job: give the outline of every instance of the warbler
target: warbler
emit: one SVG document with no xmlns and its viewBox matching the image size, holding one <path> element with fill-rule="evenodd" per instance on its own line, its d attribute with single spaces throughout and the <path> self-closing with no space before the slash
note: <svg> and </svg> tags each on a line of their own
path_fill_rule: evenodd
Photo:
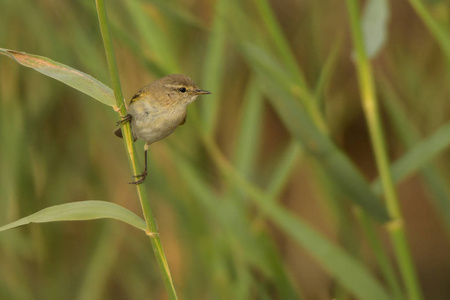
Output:
<svg viewBox="0 0 450 300">
<path fill-rule="evenodd" d="M 186 121 L 187 111 L 187 105 L 191 103 L 200 95 L 207 94 L 211 94 L 210 92 L 199 88 L 190 77 L 179 74 L 171 74 L 155 81 L 139 90 L 132 98 L 127 110 L 127 115 L 123 116 L 121 120 L 117 122 L 117 126 L 131 122 L 131 127 L 134 140 L 140 139 L 146 142 L 144 148 L 145 165 L 144 172 L 138 175 L 133 176 L 134 181 L 129 184 L 141 184 L 145 179 L 147 175 L 147 152 L 151 144 L 160 140 L 171 134 L 179 125 L 183 125 Z M 122 137 L 122 133 L 121 128 L 117 128 L 114 132 L 116 136 Z"/>
</svg>

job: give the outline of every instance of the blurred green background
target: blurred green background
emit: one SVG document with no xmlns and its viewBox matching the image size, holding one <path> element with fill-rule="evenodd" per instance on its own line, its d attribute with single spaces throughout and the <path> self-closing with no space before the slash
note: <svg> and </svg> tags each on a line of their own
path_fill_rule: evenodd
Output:
<svg viewBox="0 0 450 300">
<path fill-rule="evenodd" d="M 124 95 L 127 99 L 152 80 L 171 73 L 183 73 L 193 78 L 201 88 L 214 92 L 190 105 L 186 124 L 168 138 L 151 146 L 147 186 L 152 207 L 180 299 L 352 299 L 352 291 L 342 286 L 334 273 L 315 257 L 313 251 L 295 237 L 296 228 L 285 229 L 276 217 L 267 215 L 255 199 L 261 196 L 307 224 L 364 265 L 383 286 L 387 286 L 355 205 L 324 166 L 311 141 L 297 138 L 310 135 L 310 130 L 293 124 L 315 124 L 324 138 L 332 140 L 371 183 L 378 174 L 359 95 L 347 10 L 343 0 L 283 0 L 279 1 L 191 0 L 108 0 L 107 5 Z M 450 299 L 450 206 L 448 146 L 449 142 L 450 1 L 411 1 L 388 2 L 389 21 L 386 30 L 386 42 L 372 61 L 389 153 L 392 163 L 411 153 L 410 160 L 401 161 L 397 188 L 402 206 L 407 236 L 425 299 Z M 122 142 L 112 134 L 118 116 L 112 109 L 67 86 L 0 56 L 0 226 L 51 205 L 84 200 L 112 201 L 142 215 L 134 186 L 128 185 L 131 174 Z M 0 299 L 167 299 L 148 238 L 130 226 L 111 220 L 36 224 L 0 233 Z M 0 47 L 41 55 L 79 69 L 110 85 L 94 1 L 42 0 L 0 1 Z M 384 225 L 378 224 L 376 230 L 397 277 L 396 264 Z M 287 99 L 306 107 L 309 123 L 280 106 Z M 136 144 L 142 162 L 143 142 Z M 347 177 L 344 169 L 338 177 Z"/>
</svg>

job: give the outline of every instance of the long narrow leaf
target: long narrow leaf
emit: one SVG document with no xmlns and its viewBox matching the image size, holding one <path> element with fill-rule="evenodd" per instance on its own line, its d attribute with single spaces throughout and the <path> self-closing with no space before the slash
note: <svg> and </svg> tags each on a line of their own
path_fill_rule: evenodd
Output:
<svg viewBox="0 0 450 300">
<path fill-rule="evenodd" d="M 405 154 L 391 165 L 391 171 L 396 182 L 403 180 L 414 173 L 417 172 L 438 155 L 450 147 L 450 121 L 448 123 L 442 126 L 434 133 L 429 137 L 417 143 Z M 373 183 L 373 188 L 376 193 L 380 193 L 382 188 L 380 180 L 378 177 Z"/>
<path fill-rule="evenodd" d="M 207 145 L 214 160 L 223 175 L 234 181 L 237 184 L 249 195 L 249 197 L 262 213 L 282 230 L 285 234 L 291 238 L 306 250 L 313 257 L 319 262 L 324 269 L 350 291 L 360 299 L 390 299 L 387 292 L 377 280 L 372 276 L 364 265 L 339 247 L 330 242 L 317 231 L 301 219 L 284 209 L 276 202 L 271 200 L 270 196 L 249 182 L 230 164 L 219 150 L 215 144 L 207 140 Z M 190 183 L 196 182 L 197 185 L 202 187 L 203 192 L 211 189 L 192 167 L 189 163 L 180 160 L 181 170 L 185 171 L 190 169 L 191 171 L 189 175 Z"/>
<path fill-rule="evenodd" d="M 388 220 L 389 218 L 385 209 L 377 197 L 370 188 L 366 180 L 355 167 L 344 153 L 325 135 L 320 130 L 311 117 L 301 105 L 296 101 L 291 92 L 293 84 L 286 73 L 282 69 L 264 50 L 249 43 L 244 43 L 242 49 L 244 54 L 250 63 L 255 72 L 264 84 L 263 88 L 268 95 L 271 103 L 286 127 L 291 134 L 297 141 L 303 145 L 304 149 L 316 158 L 327 171 L 329 175 L 347 195 L 356 204 L 360 206 L 369 214 L 378 220 L 383 222 Z"/>
<path fill-rule="evenodd" d="M 206 86 L 215 92 L 211 96 L 210 101 L 206 101 L 202 102 L 204 125 L 208 134 L 213 134 L 216 128 L 220 105 L 219 99 L 221 91 L 221 87 L 223 80 L 226 60 L 224 59 L 226 40 L 225 21 L 223 17 L 224 12 L 228 4 L 227 0 L 216 1 L 215 10 L 215 17 L 212 31 L 209 38 L 207 49 L 204 61 L 204 65 L 202 81 L 202 85 Z"/>
<path fill-rule="evenodd" d="M 107 86 L 91 76 L 78 70 L 45 57 L 30 54 L 7 49 L 0 48 L 0 53 L 13 59 L 22 65 L 33 69 L 41 73 L 64 83 L 76 89 L 109 106 L 114 106 L 115 104 L 114 96 L 112 90 Z"/>
<path fill-rule="evenodd" d="M 39 211 L 33 214 L 6 225 L 0 227 L 0 231 L 3 231 L 32 223 L 43 223 L 59 221 L 75 221 L 99 219 L 106 218 L 110 218 L 122 221 L 144 231 L 146 230 L 146 225 L 144 221 L 132 212 L 119 205 L 110 202 L 93 200 L 89 200 L 52 206 Z"/>
</svg>

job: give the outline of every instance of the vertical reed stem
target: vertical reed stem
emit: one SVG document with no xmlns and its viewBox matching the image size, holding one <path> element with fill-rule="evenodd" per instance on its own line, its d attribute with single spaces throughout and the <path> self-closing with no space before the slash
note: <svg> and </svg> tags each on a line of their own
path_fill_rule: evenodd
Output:
<svg viewBox="0 0 450 300">
<path fill-rule="evenodd" d="M 387 226 L 400 270 L 401 275 L 408 294 L 408 299 L 422 299 L 420 287 L 408 245 L 404 228 L 404 222 L 395 188 L 389 168 L 389 161 L 386 149 L 385 140 L 379 114 L 371 65 L 367 57 L 360 25 L 358 0 L 346 0 L 349 15 L 351 22 L 351 29 L 354 46 L 356 54 L 356 65 L 362 103 L 369 129 L 371 140 L 375 155 L 376 161 L 383 187 L 387 209 L 391 219 Z"/>
<path fill-rule="evenodd" d="M 162 246 L 154 217 L 150 205 L 150 201 L 144 197 L 149 194 L 147 193 L 145 184 L 136 185 L 137 191 L 147 226 L 147 235 L 149 236 L 151 243 L 164 283 L 169 299 L 174 300 L 178 299 L 168 264 Z M 126 114 L 126 103 L 122 91 L 117 66 L 107 19 L 107 14 L 104 0 L 96 0 L 97 10 L 101 32 L 107 60 L 110 76 L 116 100 L 116 108 L 122 117 Z M 130 164 L 133 174 L 140 174 L 137 166 L 136 151 L 133 142 L 130 125 L 127 123 L 122 128 L 125 146 L 127 151 Z"/>
</svg>

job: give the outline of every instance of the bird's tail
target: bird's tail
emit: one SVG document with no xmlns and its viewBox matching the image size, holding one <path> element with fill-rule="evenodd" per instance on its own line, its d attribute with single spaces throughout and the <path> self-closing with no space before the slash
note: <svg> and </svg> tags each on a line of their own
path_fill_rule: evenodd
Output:
<svg viewBox="0 0 450 300">
<path fill-rule="evenodd" d="M 118 137 L 121 138 L 123 138 L 122 132 L 121 128 L 118 128 L 114 130 L 114 134 Z M 133 141 L 135 142 L 137 139 L 137 137 L 133 136 Z"/>
<path fill-rule="evenodd" d="M 132 117 L 130 116 L 132 115 L 128 114 L 121 117 L 121 120 L 116 123 L 117 126 L 123 125 L 130 122 Z M 122 131 L 120 127 L 116 129 L 115 128 L 114 133 L 115 135 L 120 138 L 123 138 Z M 137 139 L 134 135 L 133 137 L 135 142 Z"/>
<path fill-rule="evenodd" d="M 122 133 L 121 128 L 118 128 L 114 130 L 114 133 L 117 137 L 122 138 L 123 138 L 123 137 Z"/>
</svg>

